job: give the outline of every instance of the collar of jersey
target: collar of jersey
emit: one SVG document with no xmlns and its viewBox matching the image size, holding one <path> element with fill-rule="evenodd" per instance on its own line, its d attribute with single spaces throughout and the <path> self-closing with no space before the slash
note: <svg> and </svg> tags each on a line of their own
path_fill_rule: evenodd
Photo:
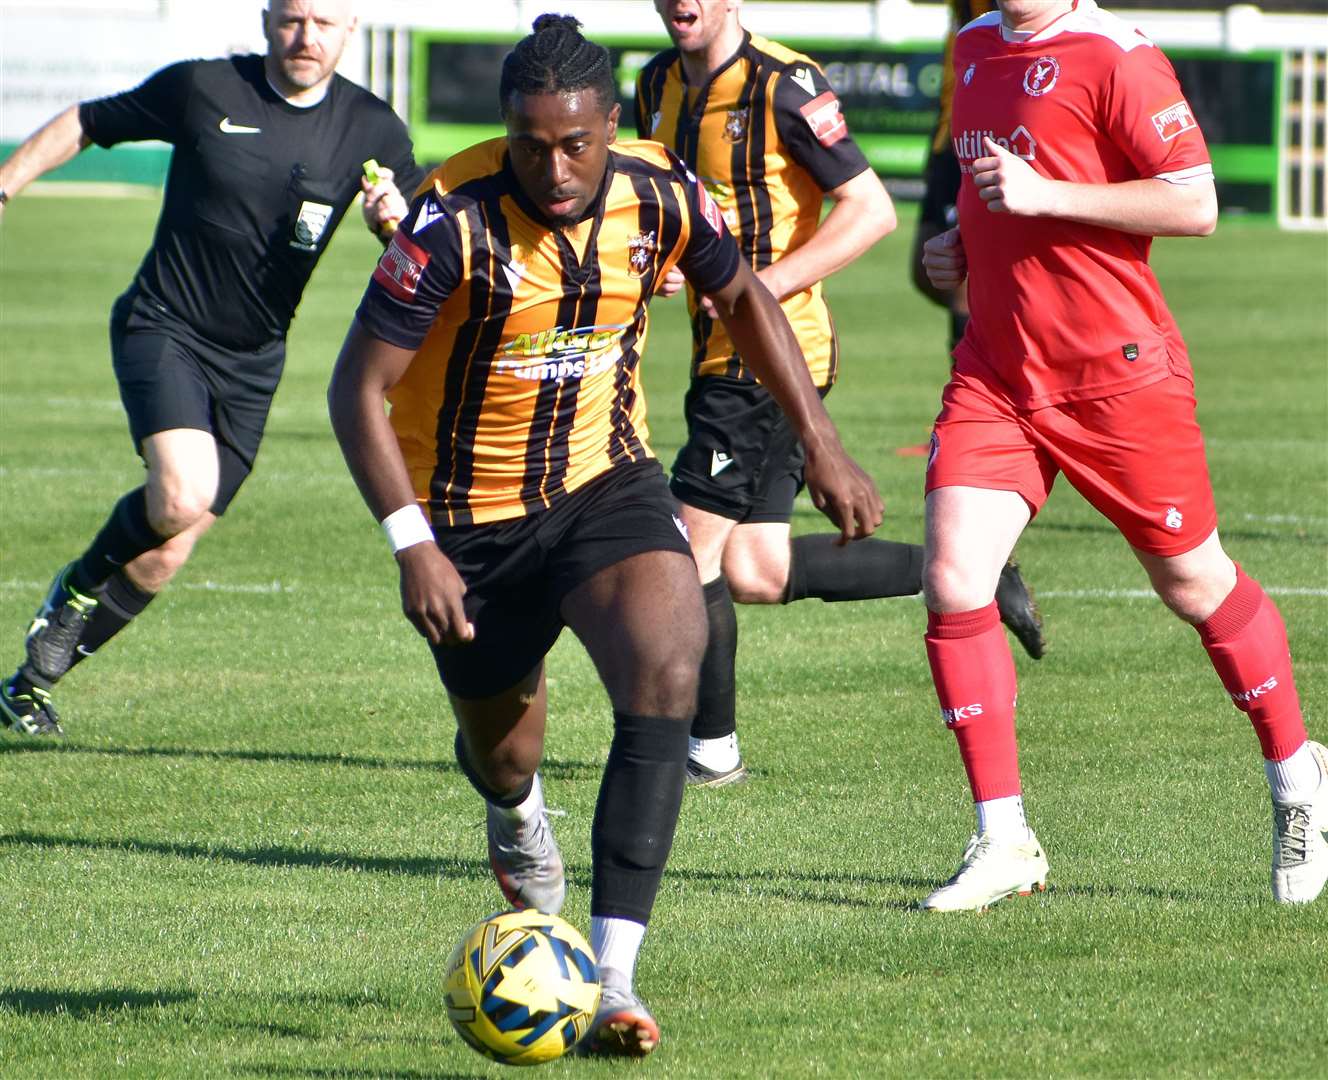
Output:
<svg viewBox="0 0 1328 1080">
<path fill-rule="evenodd" d="M 716 80 L 744 55 L 750 49 L 751 33 L 744 28 L 742 39 L 738 47 L 731 56 L 710 73 L 700 87 L 696 101 L 690 112 L 693 116 L 703 114 L 710 90 Z M 686 91 L 690 88 L 682 62 L 681 53 L 679 53 L 678 68 L 679 78 L 684 88 L 683 102 L 686 102 Z"/>
<path fill-rule="evenodd" d="M 502 168 L 510 192 L 518 207 L 533 221 L 545 227 L 553 234 L 564 264 L 570 276 L 579 283 L 583 283 L 597 262 L 597 237 L 603 218 L 607 195 L 615 171 L 613 150 L 610 146 L 605 171 L 598 193 L 589 202 L 577 224 L 595 218 L 582 258 L 578 258 L 571 244 L 561 230 L 551 223 L 538 207 L 525 193 L 511 167 L 509 155 L 504 151 Z"/>
<path fill-rule="evenodd" d="M 1072 28 L 1075 21 L 1082 17 L 1092 14 L 1097 8 L 1095 0 L 1074 0 L 1073 6 L 1051 23 L 1031 35 L 1014 38 L 1009 37 L 1007 30 L 1003 23 L 999 25 L 1002 40 L 1008 45 L 1017 47 L 1042 43 Z"/>
</svg>

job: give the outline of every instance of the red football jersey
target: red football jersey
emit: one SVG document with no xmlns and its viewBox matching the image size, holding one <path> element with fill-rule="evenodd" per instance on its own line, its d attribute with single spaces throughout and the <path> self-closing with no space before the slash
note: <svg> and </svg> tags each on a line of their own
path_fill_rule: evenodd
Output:
<svg viewBox="0 0 1328 1080">
<path fill-rule="evenodd" d="M 1121 393 L 1163 378 L 1169 370 L 1189 370 L 1185 345 L 1147 261 L 1151 238 L 1059 219 L 1019 217 L 987 210 L 971 177 L 972 161 L 986 155 L 982 136 L 990 137 L 1051 179 L 1100 184 L 1156 177 L 1174 183 L 1207 182 L 1213 175 L 1207 148 L 1167 57 L 1141 33 L 1088 0 L 1079 0 L 1070 12 L 1034 35 L 1008 41 L 997 11 L 974 20 L 961 30 L 956 43 L 952 138 L 964 175 L 958 205 L 960 227 L 968 262 L 971 322 L 955 353 L 957 371 L 981 371 L 1000 380 L 1018 406 L 1030 408 Z"/>
</svg>

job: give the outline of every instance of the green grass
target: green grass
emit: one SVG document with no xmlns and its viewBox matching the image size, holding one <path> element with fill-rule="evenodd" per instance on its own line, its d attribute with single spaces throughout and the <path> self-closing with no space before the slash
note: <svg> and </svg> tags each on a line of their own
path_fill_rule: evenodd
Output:
<svg viewBox="0 0 1328 1080">
<path fill-rule="evenodd" d="M 921 644 L 923 609 L 915 600 L 741 610 L 740 725 L 754 780 L 743 788 L 689 794 L 639 971 L 639 987 L 663 1024 L 664 1041 L 641 1075 L 702 1078 L 1028 1075 L 1327 1076 L 1328 898 L 1302 911 L 1276 908 L 1268 891 L 1269 815 L 1255 739 L 1220 689 L 1193 634 L 1141 595 L 1145 580 L 1114 531 L 1063 484 L 1019 548 L 1046 613 L 1052 652 L 1037 665 L 1020 656 L 1022 741 L 1029 808 L 1052 861 L 1052 891 L 978 916 L 922 917 L 910 905 L 954 868 L 971 821 L 953 740 L 940 724 Z M 322 390 L 373 258 L 373 242 L 350 225 L 318 270 L 292 334 L 290 362 L 254 478 L 179 579 L 139 624 L 59 687 L 70 738 L 41 746 L 0 736 L 0 1076 L 454 1077 L 501 1076 L 453 1036 L 440 1002 L 444 960 L 462 930 L 500 904 L 486 865 L 477 801 L 451 761 L 451 720 L 426 650 L 399 614 L 392 560 L 342 465 L 327 424 Z M 1225 225 L 1212 240 L 1159 242 L 1154 261 L 1191 345 L 1224 533 L 1233 554 L 1279 594 L 1313 731 L 1324 738 L 1328 671 L 1328 275 L 1324 239 Z M 150 237 L 155 203 L 32 198 L 7 209 L 0 239 L 0 625 L 10 658 L 54 567 L 76 554 L 141 470 L 130 449 L 107 354 L 106 316 Z M 944 376 L 944 319 L 906 284 L 907 226 L 829 287 L 843 339 L 843 380 L 829 402 L 847 440 L 887 495 L 886 537 L 920 539 L 922 462 L 893 452 L 925 438 Z M 610 732 L 610 712 L 588 661 L 569 635 L 551 654 L 547 787 L 571 877 L 568 917 L 588 925 L 589 824 Z M 680 438 L 687 353 L 678 303 L 660 305 L 646 364 L 657 452 L 668 461 Z M 562 1061 L 548 1075 L 615 1076 L 623 1065 Z M 809 505 L 799 506 L 796 529 L 822 527 Z"/>
</svg>

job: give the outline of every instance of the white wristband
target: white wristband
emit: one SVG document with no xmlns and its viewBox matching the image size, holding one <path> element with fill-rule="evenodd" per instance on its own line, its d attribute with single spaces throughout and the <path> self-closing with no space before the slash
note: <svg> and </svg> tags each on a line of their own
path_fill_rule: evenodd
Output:
<svg viewBox="0 0 1328 1080">
<path fill-rule="evenodd" d="M 380 522 L 394 554 L 409 546 L 425 542 L 434 542 L 435 536 L 418 503 L 410 503 L 388 515 Z"/>
</svg>

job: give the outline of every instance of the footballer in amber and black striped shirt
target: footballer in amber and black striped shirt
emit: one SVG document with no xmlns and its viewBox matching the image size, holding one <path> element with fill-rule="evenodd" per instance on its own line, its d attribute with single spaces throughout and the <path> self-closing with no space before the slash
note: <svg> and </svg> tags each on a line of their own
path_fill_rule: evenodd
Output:
<svg viewBox="0 0 1328 1080">
<path fill-rule="evenodd" d="M 547 821 L 538 772 L 548 708 L 543 658 L 566 625 L 586 647 L 613 704 L 613 733 L 591 832 L 591 940 L 604 993 L 596 1016 L 568 1033 L 592 1051 L 642 1056 L 659 1044 L 659 1025 L 631 988 L 636 958 L 667 857 L 682 797 L 688 736 L 707 631 L 700 586 L 677 508 L 649 445 L 639 374 L 649 297 L 675 265 L 706 294 L 808 446 L 808 485 L 848 539 L 864 536 L 880 522 L 881 502 L 870 481 L 842 450 L 779 306 L 742 259 L 717 207 L 693 175 L 661 145 L 615 141 L 619 112 L 608 51 L 582 38 L 575 18 L 543 14 L 504 62 L 499 94 L 508 135 L 455 156 L 423 186 L 373 276 L 336 366 L 328 398 L 335 432 L 366 502 L 383 525 L 399 564 L 404 612 L 428 640 L 458 721 L 457 764 L 485 801 L 490 864 L 508 903 L 556 914 L 567 891 L 562 861 Z"/>
</svg>

